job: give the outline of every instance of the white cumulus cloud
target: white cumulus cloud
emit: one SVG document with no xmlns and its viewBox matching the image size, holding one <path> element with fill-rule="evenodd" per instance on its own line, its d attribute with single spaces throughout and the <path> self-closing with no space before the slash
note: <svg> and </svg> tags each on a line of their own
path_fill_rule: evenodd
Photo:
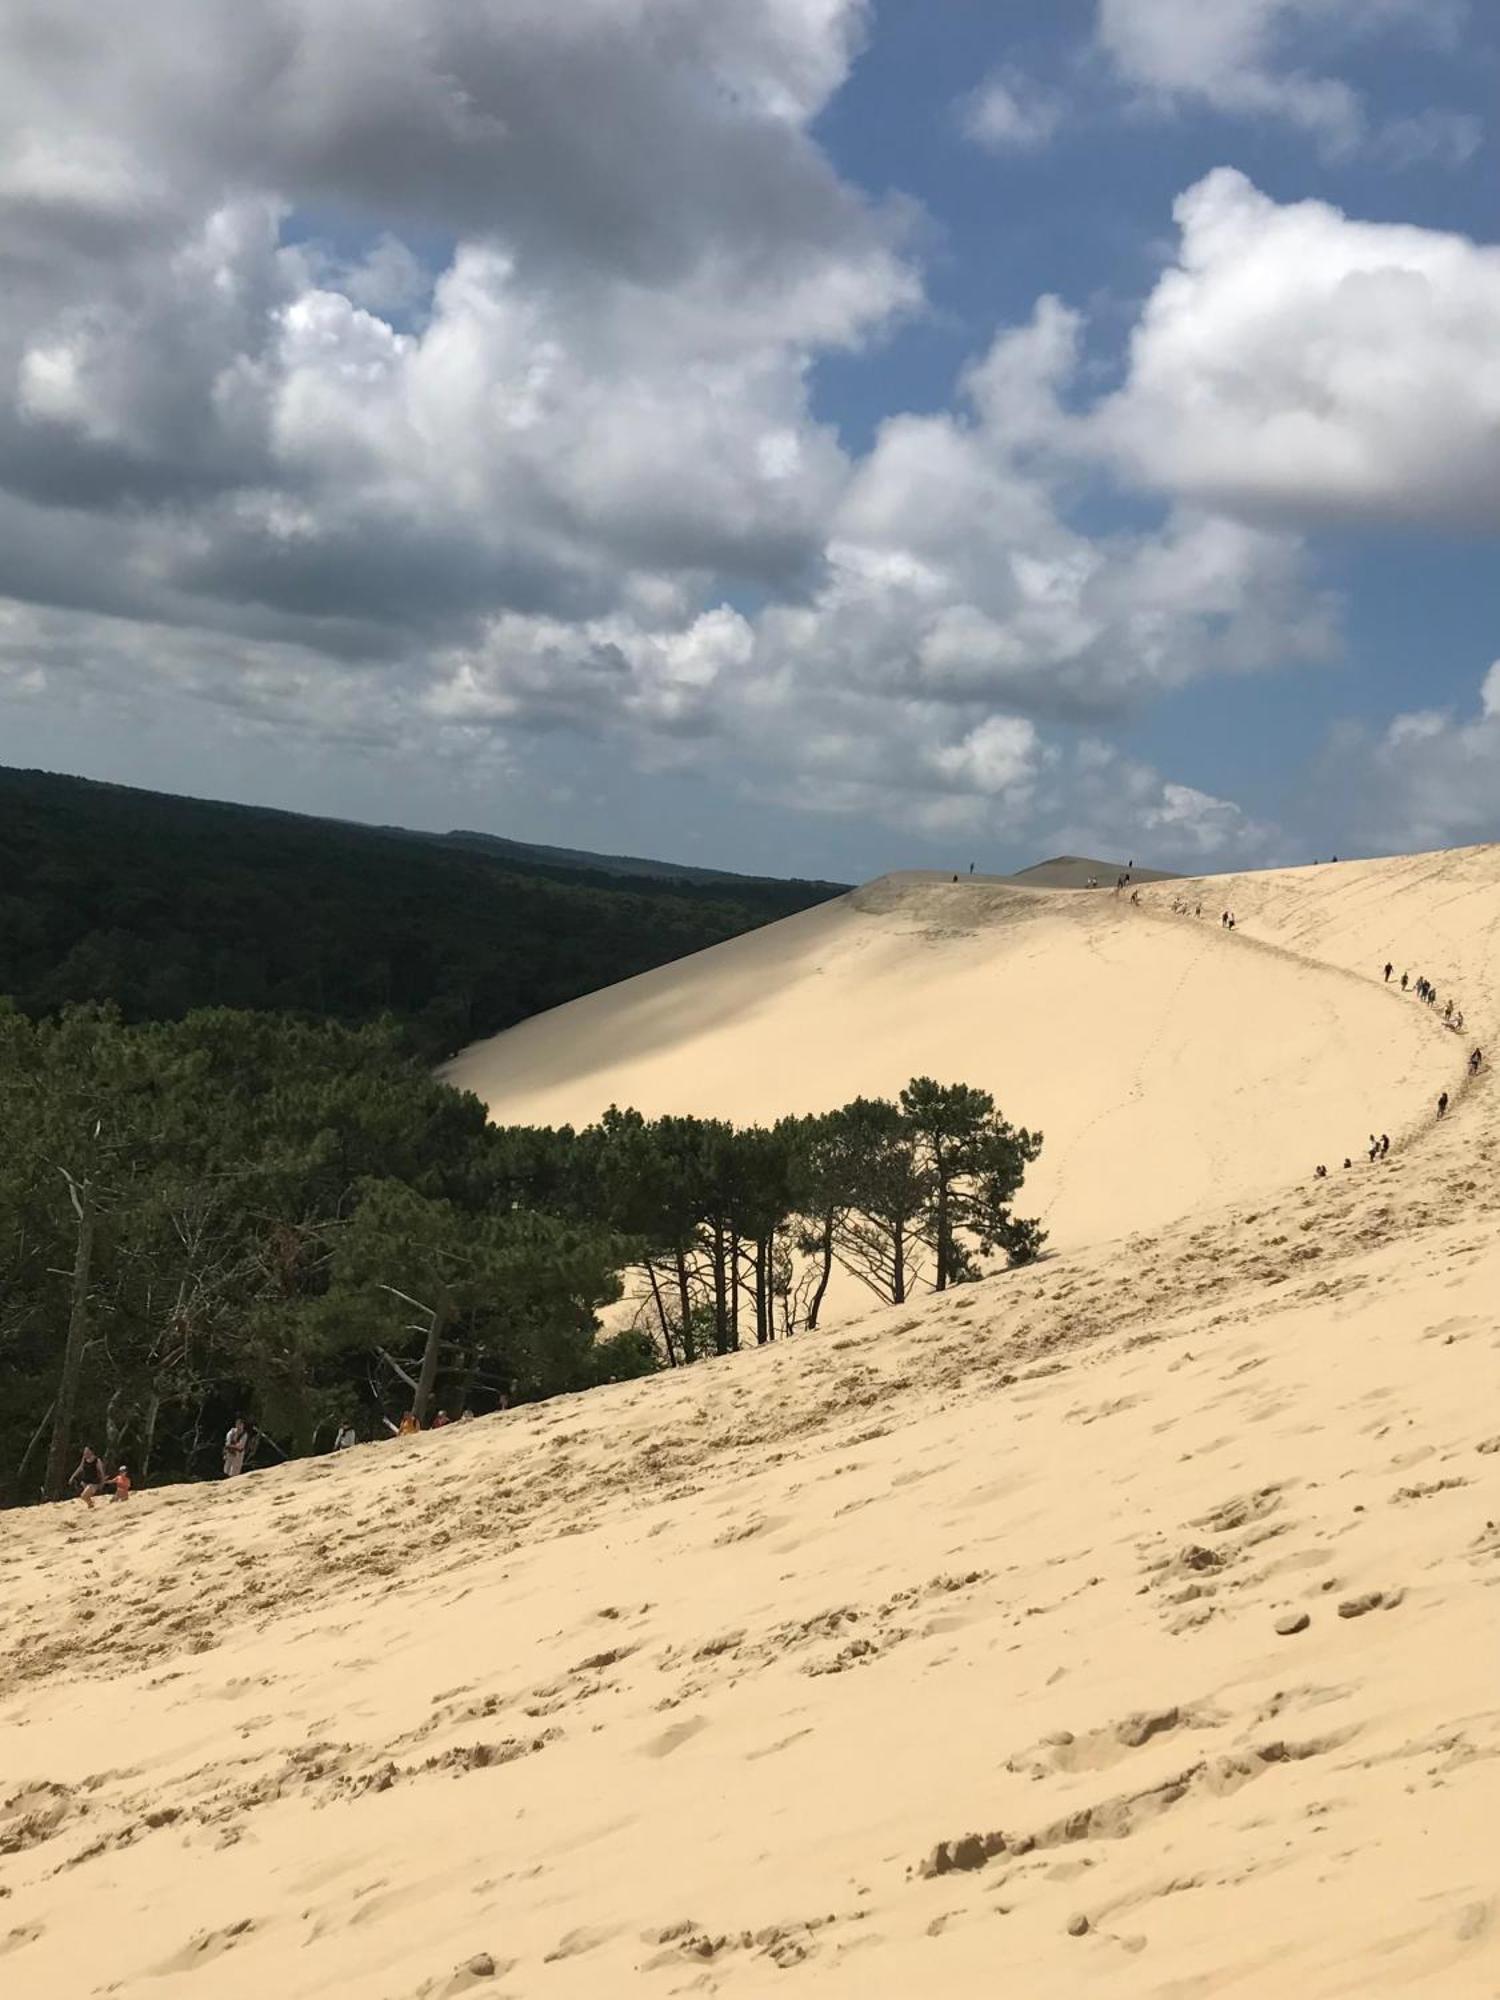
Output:
<svg viewBox="0 0 1500 2000">
<path fill-rule="evenodd" d="M 1182 239 L 1176 260 L 1157 282 L 1131 340 L 1127 380 L 1097 414 L 1095 431 L 1136 477 L 1202 504 L 1293 518 L 1332 514 L 1457 522 L 1492 529 L 1500 518 L 1500 247 L 1426 228 L 1355 220 L 1323 201 L 1278 204 L 1232 169 L 1218 169 L 1181 197 L 1175 209 Z"/>
<path fill-rule="evenodd" d="M 1015 68 L 1006 68 L 990 75 L 958 104 L 959 124 L 966 137 L 987 150 L 1025 152 L 1044 148 L 1059 130 L 1064 112 L 1060 98 Z"/>
<path fill-rule="evenodd" d="M 1119 78 L 1146 103 L 1164 107 L 1193 106 L 1236 117 L 1272 119 L 1306 132 L 1329 156 L 1344 156 L 1371 142 L 1397 165 L 1458 152 L 1462 164 L 1467 123 L 1435 107 L 1388 130 L 1372 119 L 1363 97 L 1347 80 L 1318 66 L 1318 55 L 1386 31 L 1400 30 L 1430 41 L 1453 42 L 1466 14 L 1465 0 L 1099 0 L 1095 39 Z"/>
</svg>

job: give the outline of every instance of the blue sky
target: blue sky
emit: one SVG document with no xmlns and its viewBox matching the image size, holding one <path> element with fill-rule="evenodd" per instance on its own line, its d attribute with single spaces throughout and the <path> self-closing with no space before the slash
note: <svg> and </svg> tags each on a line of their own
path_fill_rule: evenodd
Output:
<svg viewBox="0 0 1500 2000">
<path fill-rule="evenodd" d="M 1209 869 L 1500 837 L 1500 265 L 1495 194 L 1500 15 L 1477 0 L 924 0 L 575 0 L 202 2 L 188 29 L 168 0 L 144 0 L 129 37 L 103 47 L 86 0 L 17 0 L 0 29 L 0 759 L 299 809 L 848 878 L 907 864 L 1011 866 L 1065 846 Z"/>
</svg>

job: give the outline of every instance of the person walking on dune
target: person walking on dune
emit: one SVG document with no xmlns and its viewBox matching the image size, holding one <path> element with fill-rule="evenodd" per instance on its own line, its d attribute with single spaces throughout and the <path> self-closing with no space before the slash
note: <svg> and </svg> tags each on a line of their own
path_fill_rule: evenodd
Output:
<svg viewBox="0 0 1500 2000">
<path fill-rule="evenodd" d="M 1390 1140 L 1389 1135 L 1382 1133 L 1380 1143 L 1380 1157 L 1383 1158 L 1388 1155 L 1390 1148 Z"/>
<path fill-rule="evenodd" d="M 1448 1092 L 1444 1091 L 1439 1096 L 1437 1102 L 1437 1114 L 1440 1119 L 1445 1115 L 1449 1102 Z"/>
<path fill-rule="evenodd" d="M 1400 984 L 1403 992 L 1408 991 L 1409 974 L 1404 971 L 1401 978 Z"/>
<path fill-rule="evenodd" d="M 114 1489 L 111 1497 L 115 1501 L 124 1501 L 128 1499 L 132 1489 L 130 1476 L 126 1466 L 120 1465 L 111 1483 Z"/>
<path fill-rule="evenodd" d="M 1393 964 L 1387 961 L 1384 968 L 1384 979 L 1387 984 L 1391 979 L 1393 971 Z"/>
<path fill-rule="evenodd" d="M 249 1429 L 244 1416 L 237 1416 L 225 1437 L 223 1448 L 223 1474 L 226 1479 L 239 1476 L 243 1471 L 250 1443 Z"/>
<path fill-rule="evenodd" d="M 1483 1064 L 1482 1050 L 1479 1046 L 1475 1046 L 1468 1059 L 1468 1068 L 1470 1076 L 1476 1076 Z"/>
</svg>

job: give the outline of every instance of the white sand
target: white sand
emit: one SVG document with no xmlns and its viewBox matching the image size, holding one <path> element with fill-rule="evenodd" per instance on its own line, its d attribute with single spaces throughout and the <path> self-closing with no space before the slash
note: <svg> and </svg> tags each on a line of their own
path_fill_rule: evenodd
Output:
<svg viewBox="0 0 1500 2000">
<path fill-rule="evenodd" d="M 1500 1993 L 1500 1705 L 1496 1640 L 1500 1095 L 1489 1073 L 1467 1088 L 1457 1042 L 1369 980 L 1391 941 L 1463 1000 L 1476 1041 L 1500 1025 L 1500 850 L 1254 878 L 1223 891 L 1244 918 L 1235 940 L 1141 912 L 1047 910 L 989 949 L 995 989 L 1042 1035 L 1048 1018 L 1018 966 L 1109 1041 L 1099 1119 L 1141 1121 L 1122 1201 L 1136 1224 L 1192 1198 L 1142 1187 L 1190 1146 L 1220 1174 L 1181 1221 L 795 1343 L 230 1485 L 6 1516 L 0 1555 L 0 1991 L 10 1996 L 171 1994 L 604 2000 L 619 1993 L 1161 2000 Z M 1074 1154 L 1054 1186 L 1070 1232 L 1119 1233 L 1078 1078 L 1051 1074 L 1077 1027 L 986 1075 L 934 1016 L 967 985 L 980 1022 L 984 949 L 950 935 L 947 896 L 930 913 L 819 912 L 718 952 L 766 975 L 738 1013 L 743 1033 L 821 1035 L 841 1093 L 861 1062 L 1036 1083 Z M 1203 1089 L 1227 1068 L 1279 1090 L 1285 1160 L 1259 1158 L 1243 1192 L 1169 1053 L 1183 1037 Z M 819 1067 L 791 1048 L 776 1075 L 732 1060 L 729 993 L 707 965 L 721 1020 L 682 1053 L 765 1117 Z M 1377 1110 L 1400 1144 L 1383 1165 L 1308 1181 L 1335 1112 L 1363 1136 Z M 616 1059 L 669 1079 L 670 980 L 657 976 Z M 817 953 L 845 1012 L 871 992 L 843 1037 L 819 1025 Z M 1456 1094 L 1443 1126 L 1417 1121 L 1437 1077 Z M 937 1846 L 972 1833 L 962 1867 L 928 1875 Z M 1225 1086 L 1215 1108 L 1265 1130 Z M 1198 997 L 1171 1000 L 1167 955 Z M 547 1046 L 543 1022 L 502 1042 Z M 801 963 L 802 1015 L 783 995 Z"/>
</svg>

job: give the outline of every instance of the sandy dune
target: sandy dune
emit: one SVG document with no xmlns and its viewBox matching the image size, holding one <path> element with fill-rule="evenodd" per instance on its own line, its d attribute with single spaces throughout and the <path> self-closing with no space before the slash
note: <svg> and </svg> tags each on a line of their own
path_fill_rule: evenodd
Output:
<svg viewBox="0 0 1500 2000">
<path fill-rule="evenodd" d="M 1142 888 L 1139 906 L 1111 891 L 1050 893 L 912 878 L 889 880 L 553 1011 L 465 1052 L 448 1070 L 454 1083 L 477 1092 L 501 1123 L 587 1124 L 614 1101 L 652 1114 L 695 1112 L 747 1121 L 829 1108 L 860 1093 L 893 1095 L 916 1072 L 985 1086 L 1010 1118 L 1046 1134 L 1020 1208 L 1044 1216 L 1056 1250 L 1158 1225 L 1206 1203 L 1241 1199 L 1362 1151 L 1372 1130 L 1397 1139 L 1420 1122 L 1454 1070 L 1454 1041 L 1434 1015 L 1382 986 L 1379 968 L 1402 948 L 1446 991 L 1495 974 L 1496 939 L 1468 934 L 1477 911 L 1499 909 L 1494 855 L 1442 857 L 1443 887 L 1425 896 L 1431 857 Z M 1174 901 L 1202 905 L 1203 917 L 1172 915 Z M 1237 915 L 1233 934 L 1218 922 L 1226 905 Z M 834 1303 L 858 1303 L 852 1285 Z"/>
<path fill-rule="evenodd" d="M 1142 1119 L 1131 1183 L 1170 1166 L 1191 1101 L 1169 1057 L 1179 1035 L 1205 1079 L 1231 1065 L 1308 1110 L 1271 1193 L 1211 1180 L 1182 1219 L 782 1347 L 210 1489 L 169 1489 L 90 1516 L 67 1506 L 5 1517 L 0 1568 L 0 1992 L 219 1997 L 584 2000 L 650 1994 L 1164 2000 L 1424 1994 L 1490 2000 L 1500 1991 L 1500 1703 L 1497 1340 L 1500 1094 L 1488 1070 L 1469 1086 L 1456 1041 L 1369 976 L 1391 948 L 1461 996 L 1476 1041 L 1500 1025 L 1500 849 L 1206 885 L 1243 917 L 1234 939 L 1170 913 L 1173 883 L 1137 912 L 1112 904 L 960 921 L 949 898 L 882 892 L 711 953 L 692 975 L 720 1011 L 695 1064 L 728 1032 L 732 996 L 714 960 L 756 946 L 764 992 L 740 996 L 745 1031 L 778 1005 L 776 977 L 872 991 L 858 1027 L 894 1062 L 904 949 L 913 1068 L 936 1067 L 936 998 L 994 985 L 1038 1024 L 1024 969 L 1070 1004 L 1087 968 L 1128 988 L 1129 1034 L 1166 1034 L 1165 1057 L 1114 1033 L 1113 1052 L 1140 1079 L 1140 1107 L 1104 1063 L 1102 1119 Z M 1333 1112 L 1367 1128 L 1377 1103 L 1398 1144 L 1388 1161 L 1310 1182 Z M 1056 1205 L 1119 1235 L 1080 1101 Z M 639 980 L 623 1025 L 667 1088 L 666 989 Z M 726 1054 L 715 1073 L 766 1115 L 790 1072 L 740 1082 Z M 1420 1114 L 1439 1077 L 1456 1096 L 1441 1125 Z M 1173 1004 L 1165 964 L 1198 995 Z M 1300 1033 L 1295 1060 L 1262 1045 Z M 1328 1083 L 1343 1034 L 1358 1047 Z"/>
</svg>

